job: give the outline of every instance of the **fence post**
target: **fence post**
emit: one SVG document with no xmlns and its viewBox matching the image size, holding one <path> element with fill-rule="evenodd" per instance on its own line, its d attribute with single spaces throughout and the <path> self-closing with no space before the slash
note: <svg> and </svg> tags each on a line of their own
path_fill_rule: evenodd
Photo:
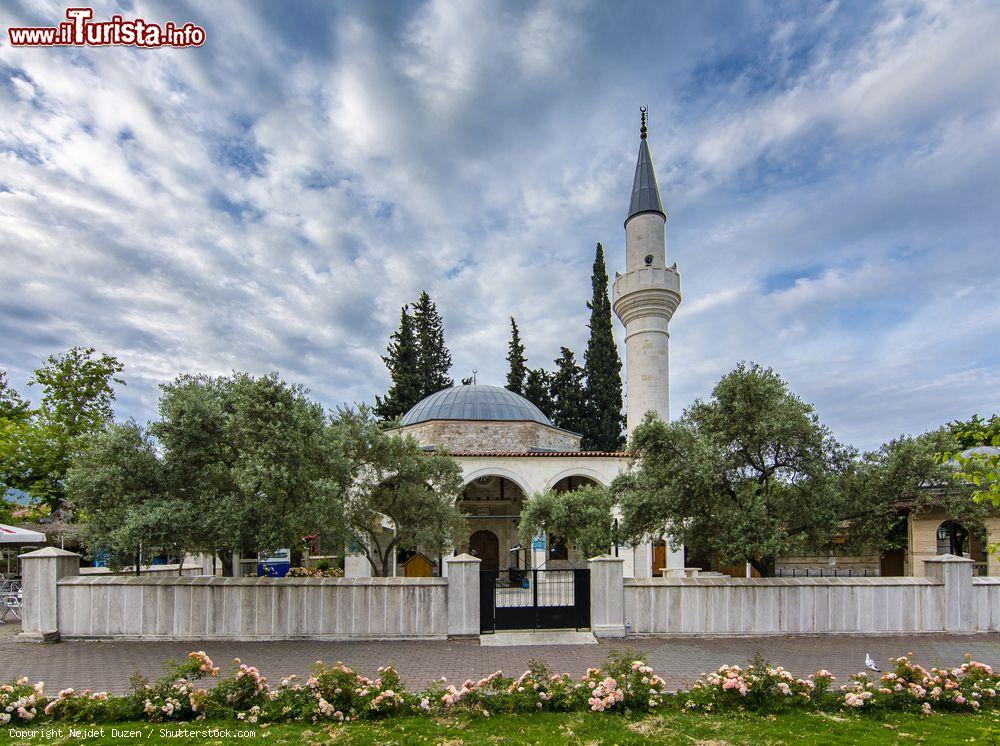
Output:
<svg viewBox="0 0 1000 746">
<path fill-rule="evenodd" d="M 926 576 L 944 583 L 942 618 L 944 630 L 950 632 L 968 632 L 975 631 L 975 613 L 976 609 L 972 576 L 974 560 L 949 554 L 943 554 L 924 561 Z"/>
<path fill-rule="evenodd" d="M 22 574 L 22 629 L 17 639 L 28 641 L 58 642 L 59 638 L 58 601 L 58 581 L 63 577 L 79 575 L 80 555 L 53 547 L 46 547 L 20 556 Z"/>
<path fill-rule="evenodd" d="M 480 632 L 480 559 L 467 554 L 447 558 L 447 607 L 448 625 L 447 629 L 449 637 L 478 637 Z"/>
<path fill-rule="evenodd" d="M 591 630 L 595 637 L 625 637 L 624 612 L 624 584 L 623 571 L 624 559 L 610 556 L 601 556 L 590 559 L 588 563 L 590 571 L 591 617 Z"/>
</svg>

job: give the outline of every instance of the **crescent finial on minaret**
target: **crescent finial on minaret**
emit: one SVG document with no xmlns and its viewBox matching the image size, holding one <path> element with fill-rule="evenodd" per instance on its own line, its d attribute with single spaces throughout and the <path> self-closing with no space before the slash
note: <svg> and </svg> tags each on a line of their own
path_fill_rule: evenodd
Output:
<svg viewBox="0 0 1000 746">
<path fill-rule="evenodd" d="M 647 107 L 641 105 L 640 109 L 641 115 L 641 123 L 640 136 L 642 140 L 645 140 L 647 136 Z"/>
</svg>

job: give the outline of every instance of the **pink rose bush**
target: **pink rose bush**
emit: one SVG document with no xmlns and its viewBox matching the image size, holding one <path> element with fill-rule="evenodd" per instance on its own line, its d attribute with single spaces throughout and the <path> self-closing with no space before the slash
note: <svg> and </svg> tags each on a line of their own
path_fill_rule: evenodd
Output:
<svg viewBox="0 0 1000 746">
<path fill-rule="evenodd" d="M 654 673 L 653 669 L 646 664 L 645 660 L 639 659 L 627 653 L 612 653 L 609 657 L 609 662 L 604 668 L 589 669 L 581 682 L 590 691 L 586 703 L 590 710 L 597 712 L 616 711 L 645 711 L 659 706 L 669 697 L 664 680 Z"/>
<path fill-rule="evenodd" d="M 932 668 L 928 670 L 911 661 L 912 654 L 890 660 L 895 667 L 874 680 L 864 673 L 854 677 L 852 683 L 840 687 L 843 707 L 855 710 L 910 710 L 930 714 L 936 711 L 974 712 L 994 708 L 1000 679 L 988 665 L 974 661 L 967 655 L 965 664 L 951 669 Z"/>
<path fill-rule="evenodd" d="M 209 692 L 192 684 L 199 679 L 218 677 L 219 670 L 204 651 L 193 651 L 181 663 L 169 662 L 167 675 L 153 683 L 137 675 L 131 679 L 131 692 L 127 699 L 131 703 L 135 718 L 153 722 L 172 721 L 186 721 L 205 718 Z M 108 717 L 116 708 L 119 698 L 109 698 L 107 707 L 111 711 L 100 717 L 98 713 L 92 713 L 87 721 L 99 721 L 116 718 Z"/>
<path fill-rule="evenodd" d="M 466 679 L 459 687 L 441 680 L 427 692 L 428 705 L 436 701 L 445 711 L 461 710 L 475 712 L 488 716 L 492 713 L 524 713 L 538 711 L 558 712 L 579 709 L 581 698 L 580 685 L 567 674 L 555 674 L 542 663 L 533 662 L 527 671 L 516 678 L 504 677 L 501 670 L 477 680 Z"/>
<path fill-rule="evenodd" d="M 13 681 L 0 687 L 0 726 L 15 723 L 28 723 L 34 720 L 39 713 L 39 708 L 44 708 L 46 700 L 44 693 L 44 682 L 29 684 L 28 678 L 23 676 Z"/>
<path fill-rule="evenodd" d="M 892 659 L 893 670 L 873 679 L 861 673 L 837 690 L 831 687 L 835 677 L 823 669 L 803 679 L 758 658 L 746 667 L 728 665 L 701 676 L 689 689 L 668 693 L 665 682 L 639 655 L 615 651 L 601 668 L 590 668 L 580 680 L 535 662 L 517 678 L 504 677 L 501 671 L 454 685 L 440 679 L 422 692 L 409 692 L 393 667 L 379 668 L 376 678 L 367 678 L 340 662 L 332 666 L 317 662 L 314 673 L 303 681 L 292 674 L 273 687 L 257 668 L 236 659 L 224 676 L 204 651 L 195 651 L 180 663 L 169 663 L 167 674 L 153 683 L 136 675 L 128 695 L 116 696 L 99 691 L 64 689 L 53 696 L 46 695 L 42 681 L 31 685 L 25 676 L 0 686 L 0 725 L 55 722 L 188 721 L 206 719 L 232 719 L 251 724 L 294 722 L 338 724 L 351 721 L 413 715 L 475 714 L 590 711 L 600 713 L 639 713 L 667 707 L 696 712 L 735 710 L 774 712 L 795 708 L 871 712 L 894 710 L 926 713 L 996 711 L 1000 678 L 989 665 L 967 659 L 963 665 L 952 669 L 922 668 L 908 656 Z"/>
<path fill-rule="evenodd" d="M 733 709 L 742 709 L 760 711 L 777 711 L 785 709 L 814 706 L 822 702 L 834 678 L 825 668 L 806 678 L 797 678 L 780 666 L 771 666 L 758 657 L 746 669 L 733 665 L 724 665 L 714 672 L 702 675 L 687 692 L 680 693 L 686 709 L 707 711 Z"/>
</svg>

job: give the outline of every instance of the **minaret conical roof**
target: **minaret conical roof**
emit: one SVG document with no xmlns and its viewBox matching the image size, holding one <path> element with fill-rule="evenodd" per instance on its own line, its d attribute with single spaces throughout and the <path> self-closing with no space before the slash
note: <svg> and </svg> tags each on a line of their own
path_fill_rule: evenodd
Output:
<svg viewBox="0 0 1000 746">
<path fill-rule="evenodd" d="M 657 212 L 665 216 L 660 197 L 651 157 L 646 138 L 645 113 L 643 113 L 643 124 L 641 132 L 641 139 L 627 220 L 638 213 L 647 212 Z"/>
</svg>

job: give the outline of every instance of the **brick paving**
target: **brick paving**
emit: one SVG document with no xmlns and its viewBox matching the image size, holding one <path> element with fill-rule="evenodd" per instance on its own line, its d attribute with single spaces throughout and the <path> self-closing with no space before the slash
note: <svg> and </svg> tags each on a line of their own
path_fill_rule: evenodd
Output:
<svg viewBox="0 0 1000 746">
<path fill-rule="evenodd" d="M 691 683 L 699 674 L 725 663 L 743 664 L 757 654 L 802 676 L 827 667 L 841 682 L 862 669 L 866 652 L 887 667 L 887 657 L 912 652 L 921 665 L 958 665 L 966 652 L 983 662 L 1000 668 L 1000 634 L 892 636 L 817 636 L 737 638 L 634 638 L 627 641 L 605 641 L 598 645 L 482 647 L 475 641 L 412 641 L 325 642 L 315 641 L 226 642 L 64 642 L 57 644 L 26 643 L 10 639 L 16 625 L 0 626 L 0 682 L 22 674 L 46 682 L 49 691 L 69 686 L 121 692 L 127 688 L 129 678 L 135 671 L 152 678 L 163 672 L 165 660 L 183 658 L 191 649 L 204 649 L 218 665 L 225 665 L 235 657 L 258 667 L 272 683 L 289 674 L 307 675 L 316 660 L 332 663 L 341 660 L 365 674 L 374 675 L 379 665 L 394 664 L 408 685 L 418 689 L 431 680 L 445 675 L 452 682 L 485 675 L 499 669 L 516 676 L 533 660 L 543 661 L 556 671 L 579 675 L 588 667 L 599 665 L 611 650 L 629 647 L 644 652 L 653 668 L 674 688 Z"/>
</svg>

